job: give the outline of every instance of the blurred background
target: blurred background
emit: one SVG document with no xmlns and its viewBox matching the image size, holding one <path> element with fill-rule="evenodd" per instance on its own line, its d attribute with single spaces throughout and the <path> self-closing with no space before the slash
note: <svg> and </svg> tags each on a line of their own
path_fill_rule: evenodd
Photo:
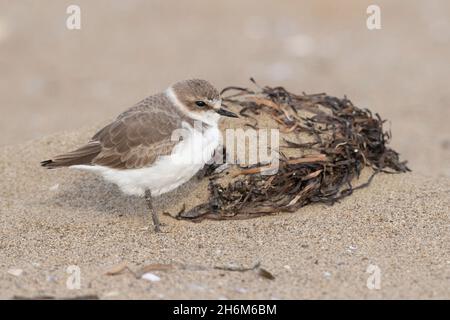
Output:
<svg viewBox="0 0 450 320">
<path fill-rule="evenodd" d="M 262 85 L 281 85 L 294 92 L 322 92 L 341 97 L 345 94 L 358 106 L 367 107 L 388 119 L 393 135 L 392 146 L 400 152 L 414 171 L 431 176 L 450 176 L 450 2 L 445 0 L 420 1 L 406 0 L 363 0 L 267 1 L 263 0 L 241 1 L 137 1 L 108 0 L 70 1 L 53 0 L 27 1 L 0 0 L 0 146 L 12 145 L 62 131 L 70 131 L 104 122 L 146 96 L 162 90 L 175 81 L 195 77 L 207 79 L 220 88 L 230 85 L 252 86 L 248 79 L 252 76 Z M 366 26 L 367 8 L 371 3 L 381 7 L 381 30 L 368 30 Z M 67 7 L 73 4 L 81 7 L 81 30 L 66 29 Z"/>
</svg>

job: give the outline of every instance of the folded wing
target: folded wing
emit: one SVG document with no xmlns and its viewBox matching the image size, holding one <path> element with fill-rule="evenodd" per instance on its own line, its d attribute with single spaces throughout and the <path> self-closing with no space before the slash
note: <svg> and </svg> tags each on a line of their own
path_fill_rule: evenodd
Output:
<svg viewBox="0 0 450 320">
<path fill-rule="evenodd" d="M 150 165 L 160 156 L 170 154 L 173 147 L 178 141 L 171 141 L 171 136 L 173 131 L 181 126 L 179 117 L 172 117 L 169 113 L 149 110 L 137 110 L 118 117 L 115 121 L 105 127 L 95 134 L 90 142 L 84 146 L 71 152 L 57 156 L 54 159 L 41 162 L 41 165 L 47 168 L 53 168 L 77 165 L 99 165 L 117 169 L 135 169 L 145 167 Z"/>
</svg>

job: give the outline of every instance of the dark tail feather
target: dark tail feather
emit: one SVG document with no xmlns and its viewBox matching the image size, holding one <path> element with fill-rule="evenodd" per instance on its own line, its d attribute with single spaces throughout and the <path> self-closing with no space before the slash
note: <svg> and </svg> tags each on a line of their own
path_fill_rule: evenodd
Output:
<svg viewBox="0 0 450 320">
<path fill-rule="evenodd" d="M 53 164 L 54 164 L 53 161 L 54 160 L 43 160 L 45 161 L 41 161 L 40 163 L 42 167 L 45 167 L 49 169 L 55 168 Z"/>
<path fill-rule="evenodd" d="M 86 145 L 78 149 L 68 153 L 56 156 L 54 159 L 45 160 L 40 162 L 41 166 L 48 169 L 52 169 L 60 167 L 66 167 L 76 165 L 88 165 L 92 164 L 92 160 L 100 153 L 101 149 L 100 143 L 96 142 L 91 142 Z"/>
</svg>

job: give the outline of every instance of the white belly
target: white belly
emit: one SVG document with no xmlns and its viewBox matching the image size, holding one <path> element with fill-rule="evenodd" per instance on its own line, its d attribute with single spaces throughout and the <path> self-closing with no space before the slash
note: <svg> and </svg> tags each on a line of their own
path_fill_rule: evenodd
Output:
<svg viewBox="0 0 450 320">
<path fill-rule="evenodd" d="M 212 157 L 215 149 L 219 146 L 221 139 L 221 134 L 217 126 L 206 128 L 202 133 L 192 130 L 189 135 L 177 144 L 171 154 L 167 156 L 163 156 L 156 160 L 152 166 L 146 168 L 119 170 L 101 166 L 76 165 L 71 167 L 72 168 L 87 170 L 100 173 L 106 180 L 117 185 L 125 194 L 143 196 L 147 188 L 155 196 L 171 191 L 192 178 Z"/>
</svg>

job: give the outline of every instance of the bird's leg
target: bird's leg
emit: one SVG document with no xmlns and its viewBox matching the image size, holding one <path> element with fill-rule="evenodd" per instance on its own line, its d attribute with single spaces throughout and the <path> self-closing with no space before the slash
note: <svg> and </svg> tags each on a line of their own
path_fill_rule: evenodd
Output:
<svg viewBox="0 0 450 320">
<path fill-rule="evenodd" d="M 152 197 L 151 192 L 150 190 L 146 190 L 145 193 L 145 200 L 149 209 L 151 213 L 155 232 L 161 232 L 159 219 L 156 211 L 154 210 L 152 202 Z"/>
</svg>

